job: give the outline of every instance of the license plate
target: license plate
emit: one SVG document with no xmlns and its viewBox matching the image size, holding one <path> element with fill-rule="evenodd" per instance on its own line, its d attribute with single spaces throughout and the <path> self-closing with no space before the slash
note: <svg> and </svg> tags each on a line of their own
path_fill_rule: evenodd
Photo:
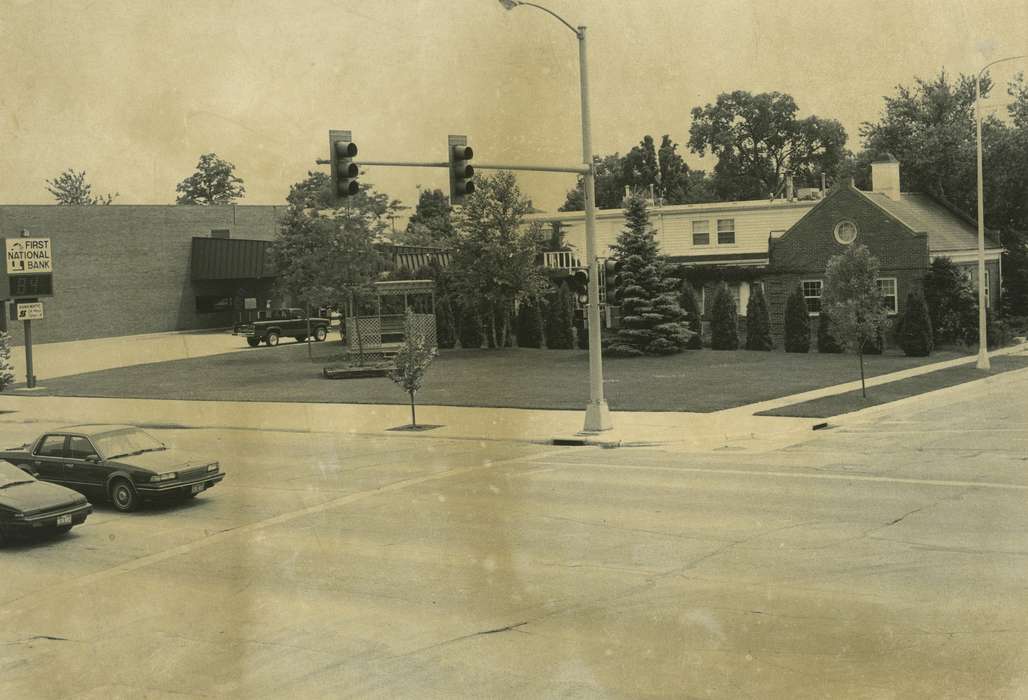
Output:
<svg viewBox="0 0 1028 700">
<path fill-rule="evenodd" d="M 69 513 L 65 515 L 62 515 L 57 518 L 56 524 L 57 526 L 70 525 L 72 524 L 72 517 Z"/>
<path fill-rule="evenodd" d="M 196 484 L 191 487 L 191 493 L 196 494 L 201 492 L 205 489 L 205 484 L 201 483 L 200 484 Z"/>
</svg>

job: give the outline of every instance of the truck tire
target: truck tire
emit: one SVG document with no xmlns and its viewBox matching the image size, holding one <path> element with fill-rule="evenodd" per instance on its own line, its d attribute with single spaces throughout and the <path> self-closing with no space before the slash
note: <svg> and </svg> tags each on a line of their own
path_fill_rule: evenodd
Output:
<svg viewBox="0 0 1028 700">
<path fill-rule="evenodd" d="M 246 339 L 247 344 L 251 347 L 257 347 L 260 343 L 260 339 L 255 337 L 251 337 Z"/>
<path fill-rule="evenodd" d="M 319 326 L 314 333 L 314 337 L 317 342 L 320 342 L 325 340 L 327 336 L 327 329 L 323 326 Z"/>
<path fill-rule="evenodd" d="M 276 331 L 272 331 L 267 334 L 265 343 L 269 346 L 277 346 L 279 341 L 279 335 Z"/>
</svg>

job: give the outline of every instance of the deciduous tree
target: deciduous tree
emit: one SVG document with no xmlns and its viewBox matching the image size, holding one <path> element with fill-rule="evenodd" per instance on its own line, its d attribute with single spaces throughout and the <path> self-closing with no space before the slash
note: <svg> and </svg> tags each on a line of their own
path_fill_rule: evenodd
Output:
<svg viewBox="0 0 1028 700">
<path fill-rule="evenodd" d="M 245 187 L 242 179 L 235 175 L 235 165 L 220 158 L 214 153 L 207 153 L 200 156 L 195 172 L 175 186 L 178 195 L 175 203 L 185 205 L 210 205 L 229 204 L 245 195 Z"/>
<path fill-rule="evenodd" d="M 866 344 L 877 342 L 887 319 L 887 313 L 877 286 L 879 262 L 864 245 L 852 245 L 845 253 L 831 257 L 826 268 L 821 307 L 831 316 L 836 336 L 859 355 L 862 395 L 866 397 L 863 357 Z"/>
<path fill-rule="evenodd" d="M 109 205 L 118 197 L 118 193 L 95 196 L 91 194 L 91 186 L 86 180 L 85 170 L 77 172 L 70 168 L 51 180 L 46 180 L 47 189 L 54 197 L 59 205 Z"/>
<path fill-rule="evenodd" d="M 393 366 L 389 374 L 391 380 L 400 386 L 409 396 L 411 412 L 411 428 L 417 428 L 415 395 L 422 388 L 427 369 L 437 355 L 437 350 L 429 344 L 423 333 L 419 331 L 412 309 L 407 308 L 405 313 L 404 332 L 404 339 L 394 359 Z"/>
<path fill-rule="evenodd" d="M 692 109 L 692 123 L 688 145 L 693 152 L 702 156 L 709 151 L 718 161 L 714 171 L 714 188 L 719 198 L 726 200 L 762 199 L 781 190 L 786 174 L 793 174 L 797 185 L 820 185 L 820 174 L 825 172 L 832 181 L 845 155 L 846 132 L 839 121 L 812 116 L 801 119 L 797 116 L 798 108 L 793 98 L 787 94 L 772 92 L 756 94 L 738 90 L 719 95 L 715 103 Z"/>
</svg>

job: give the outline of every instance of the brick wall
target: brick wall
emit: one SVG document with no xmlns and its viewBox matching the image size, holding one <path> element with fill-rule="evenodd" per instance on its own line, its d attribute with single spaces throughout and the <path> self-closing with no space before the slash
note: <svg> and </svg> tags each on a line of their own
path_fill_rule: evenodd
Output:
<svg viewBox="0 0 1028 700">
<path fill-rule="evenodd" d="M 765 287 L 771 318 L 772 333 L 779 348 L 784 340 L 784 313 L 786 298 L 802 280 L 822 280 L 829 259 L 846 251 L 848 246 L 837 241 L 834 233 L 836 225 L 842 221 L 850 221 L 857 225 L 858 233 L 853 245 L 863 244 L 879 259 L 881 278 L 896 278 L 898 312 L 902 313 L 907 294 L 913 289 L 919 288 L 929 262 L 927 233 L 914 232 L 850 187 L 842 187 L 834 191 L 799 221 L 782 237 L 772 241 Z"/>
<path fill-rule="evenodd" d="M 31 206 L 0 206 L 0 237 L 16 238 L 24 228 L 33 236 L 51 237 L 54 262 L 54 297 L 44 300 L 45 320 L 33 322 L 33 340 L 38 343 L 223 326 L 231 323 L 231 313 L 197 313 L 196 295 L 233 293 L 239 284 L 194 284 L 190 277 L 191 238 L 209 235 L 212 229 L 229 229 L 231 238 L 274 239 L 281 208 L 272 206 L 61 206 L 53 205 Z M 17 345 L 22 343 L 22 323 L 8 322 L 8 329 Z"/>
</svg>

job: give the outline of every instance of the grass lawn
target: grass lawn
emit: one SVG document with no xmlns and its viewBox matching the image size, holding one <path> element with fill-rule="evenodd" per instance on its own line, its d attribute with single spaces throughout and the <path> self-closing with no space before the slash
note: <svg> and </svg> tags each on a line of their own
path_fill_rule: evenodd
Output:
<svg viewBox="0 0 1028 700">
<path fill-rule="evenodd" d="M 867 388 L 867 398 L 863 397 L 860 390 L 799 403 L 759 413 L 756 415 L 827 418 L 970 381 L 1009 371 L 1028 367 L 1028 357 L 1018 356 L 1001 356 L 990 359 L 990 370 L 986 372 L 979 370 L 973 364 L 939 370 L 922 375 Z"/>
<path fill-rule="evenodd" d="M 307 345 L 287 343 L 274 348 L 261 347 L 237 353 L 120 368 L 42 381 L 44 394 L 107 397 L 201 400 L 365 403 L 404 404 L 408 397 L 387 378 L 328 380 L 322 377 L 322 367 L 337 363 L 341 348 L 337 341 L 314 344 L 314 361 L 307 360 Z M 604 359 L 605 391 L 611 410 L 710 412 L 859 379 L 858 360 L 852 355 L 791 354 L 782 352 L 720 351 L 705 349 L 671 356 L 628 359 Z M 417 397 L 420 404 L 582 410 L 588 399 L 588 352 L 579 350 L 559 351 L 510 349 L 444 351 L 428 371 L 425 386 Z M 939 352 L 928 358 L 908 358 L 896 353 L 867 357 L 864 363 L 868 377 L 961 356 L 954 352 Z"/>
</svg>

